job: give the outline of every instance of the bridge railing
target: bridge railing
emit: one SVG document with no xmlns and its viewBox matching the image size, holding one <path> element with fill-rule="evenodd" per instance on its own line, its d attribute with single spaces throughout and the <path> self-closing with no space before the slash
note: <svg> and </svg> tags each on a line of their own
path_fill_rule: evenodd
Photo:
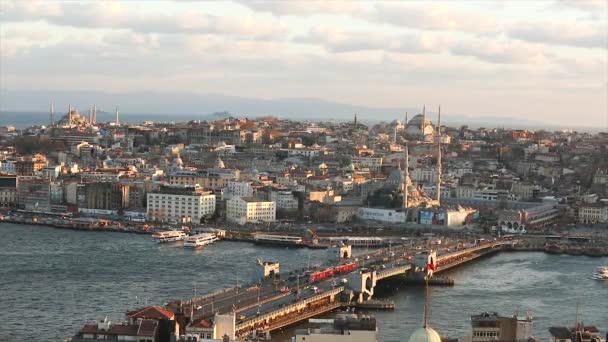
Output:
<svg viewBox="0 0 608 342">
<path fill-rule="evenodd" d="M 294 311 L 297 311 L 300 306 L 308 304 L 324 298 L 333 296 L 338 294 L 344 290 L 344 286 L 340 286 L 332 289 L 320 294 L 314 295 L 305 299 L 300 300 L 296 302 L 283 307 L 279 307 L 274 310 L 262 315 L 250 318 L 236 325 L 237 330 L 243 329 L 271 319 L 277 316 L 276 311 L 285 311 L 286 313 Z"/>
</svg>

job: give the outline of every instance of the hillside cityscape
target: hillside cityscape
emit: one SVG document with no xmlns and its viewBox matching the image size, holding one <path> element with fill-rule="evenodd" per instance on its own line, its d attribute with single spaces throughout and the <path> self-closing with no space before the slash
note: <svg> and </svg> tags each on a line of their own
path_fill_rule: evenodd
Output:
<svg viewBox="0 0 608 342">
<path fill-rule="evenodd" d="M 237 342 L 608 342 L 608 0 L 205 0 L 0 0 L 0 304 L 0 342 Z"/>
<path fill-rule="evenodd" d="M 0 202 L 3 222 L 81 230 L 150 234 L 159 242 L 183 241 L 184 246 L 203 246 L 222 240 L 328 250 L 339 266 L 313 272 L 319 265 L 279 278 L 279 261 L 261 261 L 250 285 L 240 285 L 223 291 L 258 291 L 257 299 L 270 302 L 267 315 L 273 315 L 271 304 L 293 290 L 297 298 L 310 287 L 316 296 L 352 286 L 349 301 L 361 308 L 392 305 L 372 300 L 373 289 L 357 289 L 357 280 L 345 275 L 359 264 L 377 275 L 388 267 L 409 269 L 409 260 L 427 258 L 408 279 L 412 283 L 421 270 L 434 285 L 453 284 L 452 279 L 431 274 L 458 264 L 503 249 L 598 257 L 608 257 L 608 132 L 594 134 L 572 131 L 515 130 L 492 128 L 451 127 L 441 124 L 441 107 L 433 118 L 424 105 L 420 112 L 370 126 L 361 123 L 361 114 L 349 122 L 299 121 L 274 117 L 249 118 L 225 113 L 210 121 L 122 123 L 118 109 L 110 122 L 98 122 L 95 105 L 82 113 L 71 106 L 66 113 L 56 112 L 52 103 L 48 123 L 20 129 L 10 126 L 0 127 Z M 230 338 L 269 339 L 273 320 L 291 322 L 292 312 L 250 328 L 237 328 L 262 314 L 246 315 L 249 297 L 233 301 L 203 297 L 130 310 L 125 323 L 87 323 L 71 341 L 87 341 L 104 336 L 155 336 L 155 340 Z M 338 316 L 333 323 L 376 336 L 374 317 Z M 511 331 L 477 332 L 473 323 L 473 337 L 495 338 L 499 334 L 523 334 L 532 339 L 532 315 L 522 318 L 529 326 Z M 312 316 L 335 309 L 332 296 L 329 304 L 306 309 Z M 511 318 L 482 314 L 477 320 L 507 320 Z M 597 328 L 585 326 L 583 333 L 599 337 Z M 352 248 L 365 247 L 364 255 L 351 256 Z M 215 305 L 215 309 L 205 311 L 205 305 Z M 421 247 L 431 249 L 421 255 Z"/>
</svg>

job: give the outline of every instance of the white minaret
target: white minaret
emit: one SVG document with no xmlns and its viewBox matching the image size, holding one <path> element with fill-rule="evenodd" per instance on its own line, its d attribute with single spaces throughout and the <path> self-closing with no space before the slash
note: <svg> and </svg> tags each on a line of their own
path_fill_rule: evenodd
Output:
<svg viewBox="0 0 608 342">
<path fill-rule="evenodd" d="M 68 124 L 71 125 L 72 121 L 72 107 L 70 103 L 68 106 L 68 120 L 69 120 Z"/>
<path fill-rule="evenodd" d="M 88 110 L 88 118 L 89 124 L 92 124 L 92 107 L 90 106 Z"/>
<path fill-rule="evenodd" d="M 437 166 L 437 185 L 436 183 L 437 189 L 437 198 L 436 198 L 438 205 L 441 205 L 441 189 L 442 167 L 442 160 L 441 137 L 440 129 L 441 125 L 441 107 L 439 106 L 438 114 L 437 135 L 437 145 L 438 149 Z"/>
<path fill-rule="evenodd" d="M 425 105 L 423 105 L 423 114 L 421 126 L 421 132 L 423 136 L 425 135 L 425 131 L 426 115 Z"/>
<path fill-rule="evenodd" d="M 118 106 L 116 106 L 115 113 L 115 125 L 118 126 L 120 125 L 119 118 Z"/>
<path fill-rule="evenodd" d="M 54 124 L 54 100 L 52 100 L 50 104 L 50 126 L 53 126 Z"/>
<path fill-rule="evenodd" d="M 93 121 L 92 123 L 96 124 L 97 122 L 97 111 L 96 104 L 94 104 L 93 107 Z"/>
<path fill-rule="evenodd" d="M 407 143 L 407 141 L 405 145 L 404 160 L 405 167 L 404 174 L 404 202 L 403 204 L 404 208 L 408 208 L 408 189 L 409 169 L 409 147 Z"/>
</svg>

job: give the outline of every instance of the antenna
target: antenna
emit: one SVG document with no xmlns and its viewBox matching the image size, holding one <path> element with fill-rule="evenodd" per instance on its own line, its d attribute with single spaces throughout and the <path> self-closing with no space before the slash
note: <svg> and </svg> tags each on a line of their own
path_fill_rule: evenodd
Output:
<svg viewBox="0 0 608 342">
<path fill-rule="evenodd" d="M 576 306 L 575 323 L 575 331 L 578 335 L 579 327 L 579 303 L 578 300 Z"/>
<path fill-rule="evenodd" d="M 428 319 L 429 313 L 428 315 L 429 307 L 429 299 L 430 295 L 428 287 L 428 278 L 426 275 L 425 278 L 424 299 L 423 324 L 423 328 L 427 328 L 428 324 Z"/>
<path fill-rule="evenodd" d="M 409 167 L 409 147 L 406 141 L 405 145 L 404 160 L 405 165 L 404 176 L 404 208 L 408 208 L 408 189 Z M 406 214 L 406 222 L 407 220 L 407 212 Z"/>
<path fill-rule="evenodd" d="M 437 195 L 436 199 L 439 207 L 441 204 L 441 188 L 442 166 L 441 135 L 440 131 L 441 127 L 441 108 L 439 105 L 438 115 L 437 138 L 438 153 L 437 166 Z"/>
</svg>

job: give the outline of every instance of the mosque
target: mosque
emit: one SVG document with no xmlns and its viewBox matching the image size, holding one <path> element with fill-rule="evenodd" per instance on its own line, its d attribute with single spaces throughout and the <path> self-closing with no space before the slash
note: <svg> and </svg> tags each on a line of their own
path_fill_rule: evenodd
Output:
<svg viewBox="0 0 608 342">
<path fill-rule="evenodd" d="M 77 109 L 74 108 L 70 105 L 67 113 L 63 116 L 61 118 L 56 124 L 61 127 L 70 126 L 68 127 L 88 125 L 92 123 L 92 116 L 91 112 L 88 119 L 83 115 L 79 113 Z"/>
<path fill-rule="evenodd" d="M 423 113 L 416 115 L 411 119 L 407 121 L 407 125 L 405 131 L 406 136 L 411 137 L 416 137 L 418 138 L 430 135 L 431 136 L 435 135 L 435 128 L 432 123 L 430 119 L 427 118 L 425 105 L 423 108 Z"/>
</svg>

